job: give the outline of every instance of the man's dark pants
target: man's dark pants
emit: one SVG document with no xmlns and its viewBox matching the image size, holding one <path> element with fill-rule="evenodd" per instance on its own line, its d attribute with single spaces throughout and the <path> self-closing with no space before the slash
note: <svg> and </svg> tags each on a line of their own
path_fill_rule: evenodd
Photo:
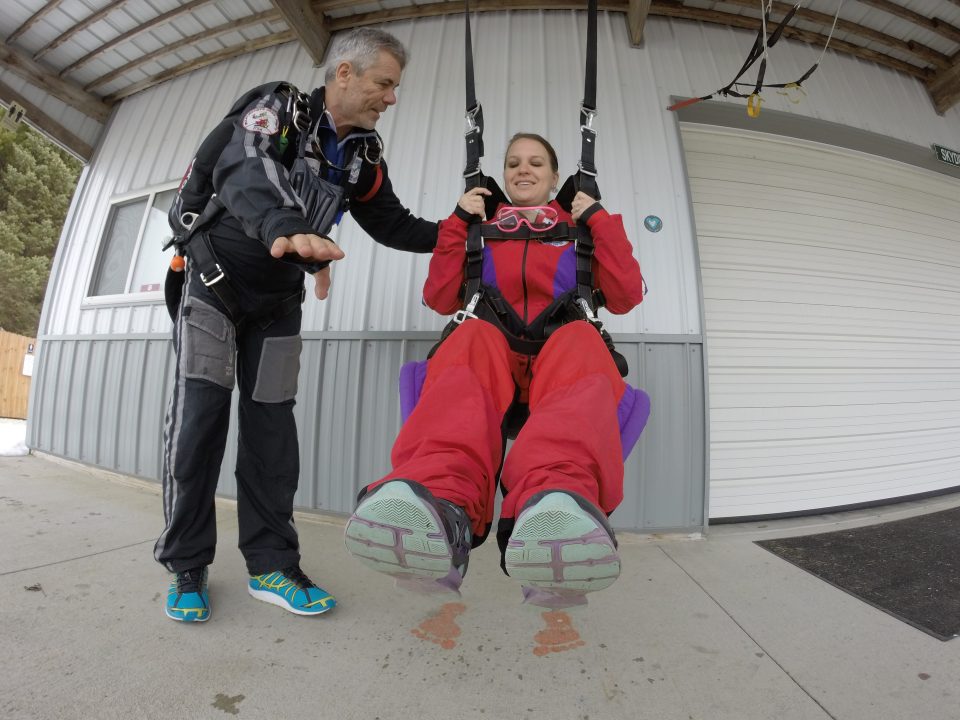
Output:
<svg viewBox="0 0 960 720">
<path fill-rule="evenodd" d="M 173 332 L 176 360 L 173 390 L 166 416 L 162 473 L 165 528 L 155 546 L 155 558 L 173 573 L 213 563 L 216 542 L 215 493 L 225 447 L 234 385 L 239 389 L 237 462 L 236 469 L 239 546 L 252 576 L 286 567 L 299 562 L 299 542 L 291 511 L 299 477 L 299 453 L 296 424 L 293 414 L 299 369 L 301 308 L 298 303 L 292 310 L 235 327 L 215 293 L 201 282 L 198 272 L 188 264 L 185 286 Z M 302 273 L 298 285 L 277 293 L 255 295 L 245 292 L 244 312 L 253 316 L 302 291 Z"/>
</svg>

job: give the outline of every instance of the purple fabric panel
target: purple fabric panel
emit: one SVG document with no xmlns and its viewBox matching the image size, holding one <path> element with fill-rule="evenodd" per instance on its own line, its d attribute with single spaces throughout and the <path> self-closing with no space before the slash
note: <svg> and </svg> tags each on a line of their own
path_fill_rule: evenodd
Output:
<svg viewBox="0 0 960 720">
<path fill-rule="evenodd" d="M 487 244 L 483 247 L 482 269 L 481 282 L 485 285 L 494 288 L 498 288 L 495 267 L 491 249 Z"/>
<path fill-rule="evenodd" d="M 416 405 L 419 398 L 426 375 L 427 360 L 406 362 L 401 368 L 399 378 L 399 388 L 400 404 L 402 423 L 406 421 Z"/>
<path fill-rule="evenodd" d="M 553 294 L 553 298 L 556 299 L 565 292 L 576 287 L 576 264 L 575 243 L 570 243 L 560 256 L 554 278 Z"/>
<path fill-rule="evenodd" d="M 650 398 L 644 391 L 634 388 L 628 384 L 618 405 L 617 411 L 621 437 L 621 441 L 624 461 L 626 460 L 639 438 L 646 424 L 650 414 L 651 404 Z"/>
</svg>

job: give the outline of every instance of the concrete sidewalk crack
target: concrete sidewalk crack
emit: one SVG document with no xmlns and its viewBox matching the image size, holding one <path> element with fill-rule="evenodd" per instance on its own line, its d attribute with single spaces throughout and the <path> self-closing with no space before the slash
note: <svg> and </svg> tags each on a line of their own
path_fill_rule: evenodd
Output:
<svg viewBox="0 0 960 720">
<path fill-rule="evenodd" d="M 809 698 L 832 720 L 838 719 L 818 700 L 763 646 L 759 642 L 725 607 L 662 546 L 657 547 L 672 562 L 720 609 L 750 640 L 761 651 Z"/>
<path fill-rule="evenodd" d="M 106 549 L 90 553 L 84 555 L 76 556 L 34 566 L 7 571 L 0 572 L 0 577 L 34 570 L 71 562 L 130 548 L 149 543 L 154 543 L 156 539 L 150 539 L 136 542 L 125 545 Z"/>
</svg>

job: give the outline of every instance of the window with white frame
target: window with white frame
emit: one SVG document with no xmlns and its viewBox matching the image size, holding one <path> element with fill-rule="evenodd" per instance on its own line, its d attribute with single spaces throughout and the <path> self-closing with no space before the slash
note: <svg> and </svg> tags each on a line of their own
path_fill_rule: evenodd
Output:
<svg viewBox="0 0 960 720">
<path fill-rule="evenodd" d="M 115 201 L 110 210 L 90 287 L 89 296 L 128 295 L 161 291 L 173 249 L 161 250 L 172 234 L 167 221 L 167 214 L 176 194 L 176 188 L 158 190 L 139 196 Z"/>
</svg>

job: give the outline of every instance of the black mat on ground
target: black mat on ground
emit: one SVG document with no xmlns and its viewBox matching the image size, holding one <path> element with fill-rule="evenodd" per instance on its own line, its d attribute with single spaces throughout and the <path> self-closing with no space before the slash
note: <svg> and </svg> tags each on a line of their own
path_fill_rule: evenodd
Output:
<svg viewBox="0 0 960 720">
<path fill-rule="evenodd" d="M 887 613 L 941 640 L 948 640 L 960 634 L 960 507 L 911 518 L 858 528 L 813 535 L 756 542 L 762 547 L 803 569 Z"/>
</svg>

